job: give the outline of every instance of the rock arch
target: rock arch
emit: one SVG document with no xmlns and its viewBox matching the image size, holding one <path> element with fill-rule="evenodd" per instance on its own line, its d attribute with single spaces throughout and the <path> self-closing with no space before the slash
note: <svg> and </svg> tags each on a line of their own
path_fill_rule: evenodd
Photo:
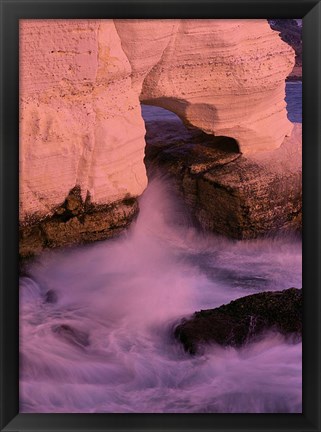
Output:
<svg viewBox="0 0 321 432">
<path fill-rule="evenodd" d="M 286 117 L 285 92 L 285 79 L 294 66 L 294 50 L 281 40 L 277 32 L 272 31 L 267 20 L 203 20 L 115 20 L 115 26 L 121 39 L 122 47 L 131 65 L 133 86 L 140 95 L 140 101 L 157 105 L 175 112 L 185 123 L 215 135 L 232 136 L 239 142 L 242 153 L 249 154 L 278 148 L 286 136 L 291 134 L 292 126 Z M 154 39 L 147 37 L 147 31 L 153 31 Z"/>
<path fill-rule="evenodd" d="M 173 112 L 157 105 L 148 105 L 142 104 L 142 115 L 144 119 L 146 131 L 145 139 L 146 143 L 146 147 L 155 146 L 177 145 L 182 146 L 187 143 L 190 146 L 201 144 L 209 148 L 228 153 L 233 153 L 237 154 L 241 153 L 239 143 L 232 137 L 220 136 L 216 136 L 212 134 L 208 134 L 197 128 L 188 124 L 184 123 L 183 119 Z"/>
<path fill-rule="evenodd" d="M 294 52 L 269 26 L 266 20 L 20 20 L 20 220 L 22 225 L 31 225 L 54 215 L 76 186 L 83 204 L 87 196 L 95 208 L 107 207 L 119 211 L 119 203 L 137 198 L 145 189 L 147 182 L 144 164 L 145 129 L 140 110 L 140 102 L 146 102 L 169 109 L 178 114 L 186 124 L 213 135 L 231 137 L 238 142 L 241 152 L 249 157 L 279 148 L 286 136 L 290 136 L 293 126 L 287 119 L 284 99 L 286 78 L 294 64 Z"/>
</svg>

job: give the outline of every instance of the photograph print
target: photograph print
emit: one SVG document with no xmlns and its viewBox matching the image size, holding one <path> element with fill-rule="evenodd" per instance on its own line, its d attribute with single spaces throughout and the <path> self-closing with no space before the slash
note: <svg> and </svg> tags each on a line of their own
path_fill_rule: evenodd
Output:
<svg viewBox="0 0 321 432">
<path fill-rule="evenodd" d="M 302 19 L 21 19 L 19 25 L 19 343 L 20 352 L 19 411 L 25 413 L 302 413 Z"/>
</svg>

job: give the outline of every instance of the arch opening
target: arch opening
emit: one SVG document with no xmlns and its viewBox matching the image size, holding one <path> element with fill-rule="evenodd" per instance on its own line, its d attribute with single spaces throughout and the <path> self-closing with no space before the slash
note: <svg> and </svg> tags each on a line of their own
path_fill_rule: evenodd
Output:
<svg viewBox="0 0 321 432">
<path fill-rule="evenodd" d="M 175 113 L 162 107 L 151 105 L 141 104 L 142 116 L 145 123 L 146 133 L 145 137 L 146 145 L 154 145 L 162 143 L 167 145 L 180 143 L 183 144 L 195 145 L 199 144 L 230 153 L 241 153 L 239 145 L 237 140 L 231 137 L 225 136 L 217 136 L 210 134 L 208 134 L 197 128 L 185 125 L 182 119 Z"/>
<path fill-rule="evenodd" d="M 146 144 L 145 149 L 145 156 L 144 160 L 147 171 L 147 175 L 150 180 L 154 173 L 159 168 L 165 164 L 170 171 L 171 164 L 189 167 L 201 166 L 213 168 L 231 162 L 240 156 L 240 148 L 236 139 L 226 136 L 216 136 L 208 134 L 199 129 L 190 127 L 185 125 L 181 118 L 171 111 L 157 106 L 141 104 L 141 108 L 146 130 L 145 140 Z"/>
</svg>

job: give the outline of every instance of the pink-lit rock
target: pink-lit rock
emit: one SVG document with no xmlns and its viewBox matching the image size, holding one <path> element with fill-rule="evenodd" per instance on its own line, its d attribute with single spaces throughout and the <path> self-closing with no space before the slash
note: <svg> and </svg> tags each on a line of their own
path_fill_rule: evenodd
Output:
<svg viewBox="0 0 321 432">
<path fill-rule="evenodd" d="M 279 147 L 286 136 L 291 134 L 292 126 L 287 118 L 284 99 L 285 95 L 285 79 L 294 66 L 294 50 L 281 40 L 277 32 L 273 31 L 266 20 L 190 20 L 116 21 L 116 27 L 122 41 L 122 45 L 133 69 L 133 79 L 138 89 L 142 86 L 142 92 L 140 98 L 142 102 L 160 106 L 176 113 L 188 125 L 202 129 L 206 133 L 233 137 L 238 141 L 242 152 L 247 154 Z"/>
<path fill-rule="evenodd" d="M 131 88 L 131 67 L 121 47 L 120 40 L 112 20 L 22 20 L 20 30 L 20 216 L 22 220 L 29 215 L 43 216 L 51 213 L 54 207 L 62 203 L 70 190 L 76 185 L 80 186 L 83 199 L 89 194 L 94 204 L 106 204 L 122 199 L 126 196 L 139 196 L 146 186 L 146 176 L 143 161 L 145 143 L 144 139 L 145 129 L 138 96 Z"/>
<path fill-rule="evenodd" d="M 147 185 L 144 163 L 145 127 L 141 114 L 140 102 L 161 106 L 177 113 L 187 126 L 198 128 L 211 135 L 232 137 L 237 140 L 241 152 L 252 157 L 279 148 L 286 137 L 291 135 L 293 126 L 287 119 L 284 99 L 286 77 L 294 65 L 294 52 L 269 26 L 265 20 L 21 20 L 20 29 L 20 222 L 52 216 L 74 187 L 79 188 L 82 201 L 89 200 L 94 205 L 110 205 L 141 194 Z"/>
</svg>

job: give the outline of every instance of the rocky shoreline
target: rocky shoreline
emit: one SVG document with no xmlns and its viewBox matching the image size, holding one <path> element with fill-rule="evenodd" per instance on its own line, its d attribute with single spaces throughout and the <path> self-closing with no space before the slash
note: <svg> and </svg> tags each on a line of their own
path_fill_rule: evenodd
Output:
<svg viewBox="0 0 321 432">
<path fill-rule="evenodd" d="M 301 340 L 302 334 L 302 289 L 291 288 L 283 291 L 267 291 L 243 297 L 214 309 L 197 311 L 190 319 L 185 319 L 174 329 L 174 337 L 181 342 L 186 352 L 193 354 L 202 352 L 202 347 L 211 344 L 218 344 L 224 346 L 232 346 L 239 347 L 249 342 L 256 340 L 268 331 L 276 331 L 287 336 L 291 336 L 293 340 Z"/>
<path fill-rule="evenodd" d="M 146 122 L 146 147 L 144 160 L 149 180 L 160 173 L 170 178 L 173 186 L 185 203 L 188 210 L 200 228 L 209 231 L 235 239 L 250 239 L 285 232 L 302 232 L 302 209 L 301 124 L 295 124 L 293 133 L 278 150 L 253 158 L 242 155 L 235 140 L 227 137 L 214 137 L 197 130 L 188 130 L 180 122 L 168 124 L 162 133 L 158 134 L 163 125 Z M 19 228 L 19 254 L 21 259 L 30 258 L 40 253 L 45 249 L 88 243 L 115 237 L 128 227 L 138 214 L 138 197 L 128 196 L 124 199 L 105 205 L 92 204 L 89 194 L 83 201 L 80 187 L 76 186 L 71 190 L 62 204 L 58 206 L 45 218 L 26 218 Z"/>
<path fill-rule="evenodd" d="M 149 20 L 142 20 L 54 20 L 22 21 L 20 32 L 21 71 L 20 88 L 20 158 L 19 165 L 20 187 L 19 220 L 23 228 L 22 239 L 25 244 L 34 243 L 38 251 L 45 245 L 57 245 L 59 233 L 51 235 L 51 231 L 57 231 L 57 210 L 72 188 L 80 186 L 83 201 L 89 193 L 98 213 L 114 214 L 113 207 L 130 197 L 139 197 L 148 185 L 144 163 L 145 127 L 141 112 L 141 103 L 163 107 L 177 114 L 186 125 L 211 136 L 225 136 L 235 140 L 242 155 L 252 155 L 279 148 L 285 138 L 291 134 L 292 126 L 285 109 L 285 79 L 291 72 L 295 62 L 293 49 L 279 37 L 266 20 Z M 83 226 L 88 222 L 88 237 L 96 237 L 96 232 L 102 231 L 102 238 L 110 235 L 108 226 L 100 227 L 100 222 L 93 220 L 93 211 L 83 212 L 84 219 L 77 214 L 66 221 L 59 220 L 62 245 L 66 244 L 72 230 L 81 241 L 87 241 Z M 131 219 L 132 211 L 126 207 L 125 211 Z M 125 222 L 121 221 L 115 225 L 124 226 Z M 35 228 L 36 219 L 41 227 Z M 115 223 L 113 216 L 110 225 Z"/>
<path fill-rule="evenodd" d="M 40 220 L 30 220 L 20 226 L 19 233 L 19 252 L 20 260 L 28 259 L 42 252 L 44 249 L 70 246 L 78 244 L 83 244 L 115 237 L 124 231 L 137 216 L 139 210 L 137 198 L 133 197 L 128 197 L 108 205 L 98 205 L 92 204 L 89 197 L 84 202 L 81 196 L 80 188 L 77 186 L 71 190 L 63 203 L 54 210 L 52 214 Z"/>
<path fill-rule="evenodd" d="M 292 134 L 277 151 L 261 155 L 260 159 L 246 157 L 239 152 L 236 141 L 227 137 L 212 137 L 205 134 L 188 135 L 180 141 L 165 139 L 153 135 L 153 124 L 147 124 L 145 162 L 149 179 L 156 171 L 169 176 L 176 190 L 182 197 L 191 213 L 202 229 L 211 231 L 234 239 L 250 239 L 282 232 L 300 232 L 302 223 L 302 170 L 300 156 L 301 124 L 296 124 Z"/>
<path fill-rule="evenodd" d="M 154 170 L 169 173 L 201 228 L 237 239 L 254 238 L 284 231 L 299 231 L 301 224 L 301 171 L 300 160 L 301 128 L 288 120 L 284 101 L 286 77 L 294 73 L 293 66 L 300 67 L 300 29 L 295 20 L 178 20 L 144 20 L 139 23 L 134 20 L 70 20 L 50 23 L 50 31 L 46 22 L 23 22 L 21 28 L 20 147 L 20 257 L 24 259 L 38 254 L 44 249 L 102 240 L 115 236 L 128 227 L 138 212 L 138 199 L 147 186 L 146 170 L 143 162 L 145 145 L 145 161 L 149 178 Z M 194 131 L 186 139 L 170 140 L 171 130 L 163 131 L 156 141 L 151 142 L 149 125 L 145 136 L 144 121 L 141 114 L 141 103 L 163 107 L 177 114 L 186 126 Z M 39 39 L 47 42 L 38 46 Z M 146 38 L 150 33 L 156 37 Z"/>
</svg>

